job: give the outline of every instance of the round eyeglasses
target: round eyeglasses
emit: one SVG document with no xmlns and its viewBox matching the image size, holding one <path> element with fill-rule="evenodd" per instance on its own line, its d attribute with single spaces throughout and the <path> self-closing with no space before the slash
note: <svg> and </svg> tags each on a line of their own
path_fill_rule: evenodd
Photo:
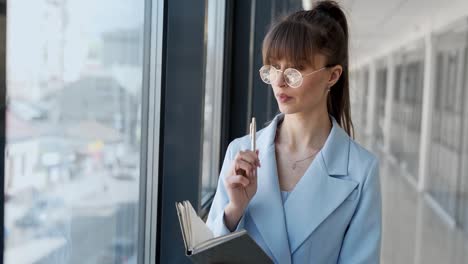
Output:
<svg viewBox="0 0 468 264">
<path fill-rule="evenodd" d="M 287 85 L 293 88 L 297 88 L 301 86 L 303 81 L 303 78 L 312 74 L 323 70 L 327 68 L 326 66 L 314 71 L 307 74 L 303 74 L 296 69 L 292 68 L 288 68 L 283 71 L 280 70 L 271 65 L 264 65 L 259 70 L 262 81 L 270 85 L 274 81 L 276 81 L 279 75 L 278 72 L 283 73 L 285 81 Z"/>
</svg>

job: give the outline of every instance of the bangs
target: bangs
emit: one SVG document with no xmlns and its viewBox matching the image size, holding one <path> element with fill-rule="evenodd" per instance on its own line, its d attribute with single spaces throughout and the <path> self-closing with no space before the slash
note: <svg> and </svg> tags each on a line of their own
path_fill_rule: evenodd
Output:
<svg viewBox="0 0 468 264">
<path fill-rule="evenodd" d="M 271 31 L 267 35 L 264 40 L 262 48 L 263 65 L 269 65 L 283 59 L 294 65 L 302 65 L 315 66 L 313 63 L 314 55 L 319 52 L 316 49 L 318 43 L 317 42 L 320 38 L 320 33 L 312 27 L 299 22 L 289 21 L 286 20 L 281 22 L 273 27 Z"/>
</svg>

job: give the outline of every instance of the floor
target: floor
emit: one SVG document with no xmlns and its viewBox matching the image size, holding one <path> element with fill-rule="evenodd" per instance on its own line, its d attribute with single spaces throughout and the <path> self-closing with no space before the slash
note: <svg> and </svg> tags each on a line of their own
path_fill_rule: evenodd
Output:
<svg viewBox="0 0 468 264">
<path fill-rule="evenodd" d="M 417 192 L 415 187 L 408 175 L 388 158 L 380 157 L 380 169 L 383 205 L 383 234 L 381 255 L 383 264 L 402 263 L 427 264 L 438 263 L 468 263 L 468 231 L 464 231 L 450 223 L 438 210 L 427 194 Z"/>
</svg>

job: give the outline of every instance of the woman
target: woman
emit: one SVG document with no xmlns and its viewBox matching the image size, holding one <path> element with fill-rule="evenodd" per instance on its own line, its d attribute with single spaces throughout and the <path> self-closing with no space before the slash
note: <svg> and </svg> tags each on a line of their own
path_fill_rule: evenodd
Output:
<svg viewBox="0 0 468 264">
<path fill-rule="evenodd" d="M 257 132 L 257 152 L 249 151 L 250 141 L 248 136 L 236 139 L 228 147 L 220 175 L 217 191 L 206 223 L 217 237 L 241 229 L 246 229 L 250 235 L 276 263 L 379 263 L 381 234 L 381 201 L 378 162 L 375 156 L 351 139 L 353 127 L 350 115 L 348 61 L 348 32 L 346 18 L 339 5 L 332 1 L 318 2 L 311 11 L 300 11 L 290 15 L 272 27 L 265 37 L 263 45 L 263 67 L 259 70 L 262 80 L 271 85 L 277 100 L 280 112 L 267 127 Z"/>
</svg>

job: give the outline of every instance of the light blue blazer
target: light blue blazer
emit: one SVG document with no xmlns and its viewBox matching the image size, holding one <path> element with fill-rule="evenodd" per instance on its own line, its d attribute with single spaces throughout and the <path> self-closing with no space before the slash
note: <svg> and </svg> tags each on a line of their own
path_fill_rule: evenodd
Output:
<svg viewBox="0 0 468 264">
<path fill-rule="evenodd" d="M 381 198 L 378 161 L 375 156 L 351 139 L 332 116 L 332 128 L 324 146 L 308 168 L 283 205 L 278 180 L 274 140 L 278 122 L 283 118 L 285 114 L 278 114 L 268 126 L 257 132 L 257 147 L 260 151 L 259 159 L 262 166 L 257 170 L 258 180 L 257 191 L 245 211 L 236 230 L 246 229 L 250 235 L 275 263 L 283 264 L 294 263 L 379 263 L 381 238 Z M 224 209 L 229 200 L 224 184 L 224 180 L 234 158 L 238 151 L 250 149 L 250 139 L 248 135 L 230 142 L 221 171 L 215 196 L 206 223 L 216 237 L 230 233 L 224 222 Z"/>
</svg>

